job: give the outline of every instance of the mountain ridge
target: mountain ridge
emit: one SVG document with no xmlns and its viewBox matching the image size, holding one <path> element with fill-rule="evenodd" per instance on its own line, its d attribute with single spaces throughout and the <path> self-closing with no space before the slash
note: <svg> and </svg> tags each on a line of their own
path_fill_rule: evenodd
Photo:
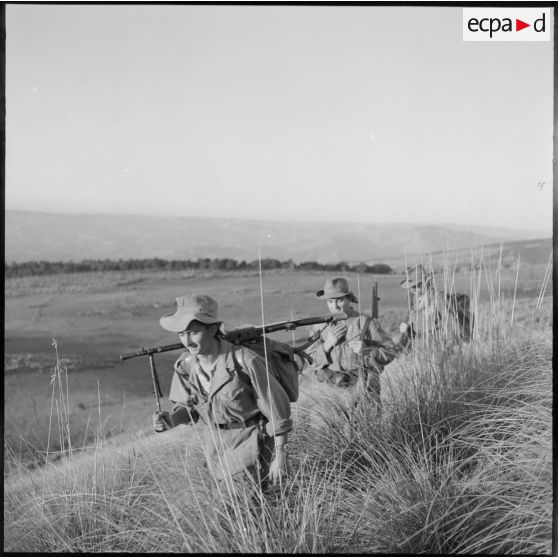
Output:
<svg viewBox="0 0 558 558">
<path fill-rule="evenodd" d="M 407 255 L 436 252 L 451 249 L 460 249 L 498 242 L 538 239 L 548 237 L 544 232 L 471 225 L 398 223 L 354 223 L 263 221 L 236 218 L 172 217 L 129 215 L 43 213 L 8 209 L 5 213 L 5 262 L 11 263 L 35 260 L 58 261 L 89 259 L 121 259 L 158 257 L 165 259 L 229 258 L 251 260 L 261 257 L 296 261 L 316 261 L 320 263 L 355 261 L 377 262 Z"/>
</svg>

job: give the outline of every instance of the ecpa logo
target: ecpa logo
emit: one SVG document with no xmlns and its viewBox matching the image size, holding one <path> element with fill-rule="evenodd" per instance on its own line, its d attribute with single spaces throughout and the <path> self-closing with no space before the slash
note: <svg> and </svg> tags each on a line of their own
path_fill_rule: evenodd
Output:
<svg viewBox="0 0 558 558">
<path fill-rule="evenodd" d="M 550 41 L 551 9 L 533 8 L 463 8 L 463 41 Z"/>
</svg>

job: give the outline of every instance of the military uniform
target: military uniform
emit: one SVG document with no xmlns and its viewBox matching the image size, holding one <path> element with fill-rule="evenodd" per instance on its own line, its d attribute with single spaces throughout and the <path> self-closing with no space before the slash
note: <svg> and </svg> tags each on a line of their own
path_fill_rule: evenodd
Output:
<svg viewBox="0 0 558 558">
<path fill-rule="evenodd" d="M 408 321 L 412 326 L 412 331 L 418 338 L 427 343 L 431 340 L 436 340 L 443 345 L 452 344 L 461 340 L 470 341 L 474 326 L 474 318 L 470 310 L 470 301 L 468 296 L 462 293 L 447 293 L 435 288 L 433 273 L 426 273 L 420 265 L 415 272 L 416 276 L 402 281 L 401 286 L 409 290 L 410 301 L 410 315 Z M 406 346 L 410 346 L 411 336 L 403 334 L 399 343 Z"/>
<path fill-rule="evenodd" d="M 176 361 L 169 398 L 173 406 L 172 413 L 156 412 L 153 418 L 154 431 L 161 432 L 176 425 L 201 422 L 207 426 L 200 433 L 204 439 L 204 448 L 211 477 L 219 483 L 224 482 L 229 488 L 229 481 L 254 487 L 254 480 L 264 489 L 269 480 L 276 482 L 286 472 L 288 460 L 286 442 L 292 426 L 289 397 L 281 385 L 268 370 L 264 359 L 248 348 L 233 345 L 220 337 L 222 323 L 217 316 L 217 303 L 207 295 L 191 295 L 177 298 L 177 311 L 173 314 L 167 314 L 159 320 L 165 330 L 178 334 L 187 351 Z M 232 490 L 222 491 L 221 495 L 232 494 Z"/>
<path fill-rule="evenodd" d="M 221 338 L 219 355 L 210 378 L 206 377 L 196 358 L 185 353 L 176 361 L 169 398 L 174 406 L 170 417 L 172 425 L 201 421 L 206 425 L 204 445 L 209 468 L 215 479 L 222 480 L 235 476 L 241 476 L 246 473 L 259 483 L 265 485 L 274 446 L 274 437 L 287 433 L 292 429 L 289 398 L 280 384 L 267 370 L 264 359 L 245 347 L 233 345 Z"/>
<path fill-rule="evenodd" d="M 386 365 L 394 359 L 396 355 L 395 347 L 391 338 L 385 331 L 377 320 L 350 308 L 346 312 L 348 316 L 346 320 L 332 324 L 318 324 L 311 327 L 310 332 L 310 338 L 317 337 L 316 341 L 307 350 L 313 361 L 311 368 L 318 379 L 342 387 L 347 387 L 360 383 L 366 392 L 380 402 L 380 375 Z M 339 323 L 344 323 L 347 328 L 344 338 L 328 352 L 323 348 L 328 329 Z M 350 345 L 352 341 L 362 341 L 361 350 L 357 353 Z"/>
</svg>

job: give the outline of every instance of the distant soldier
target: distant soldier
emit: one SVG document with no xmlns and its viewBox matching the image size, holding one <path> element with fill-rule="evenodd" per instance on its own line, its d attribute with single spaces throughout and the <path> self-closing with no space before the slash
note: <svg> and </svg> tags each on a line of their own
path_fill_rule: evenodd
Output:
<svg viewBox="0 0 558 558">
<path fill-rule="evenodd" d="M 408 290 L 410 312 L 406 321 L 402 323 L 400 327 L 401 337 L 398 345 L 409 346 L 412 338 L 418 335 L 425 339 L 437 339 L 443 342 L 470 341 L 474 326 L 474 317 L 470 309 L 470 300 L 468 295 L 461 293 L 449 293 L 436 289 L 433 272 L 426 272 L 420 264 L 418 267 L 408 269 L 408 277 L 401 282 L 401 287 Z"/>
<path fill-rule="evenodd" d="M 335 323 L 314 325 L 311 329 L 311 339 L 316 339 L 307 351 L 314 360 L 311 369 L 319 380 L 341 387 L 347 387 L 360 383 L 366 392 L 380 402 L 380 375 L 386 365 L 394 359 L 397 354 L 393 341 L 377 320 L 355 310 L 351 305 L 359 302 L 349 287 L 347 279 L 340 277 L 326 280 L 323 288 L 315 293 L 315 297 L 325 301 L 330 312 L 343 312 L 349 315 L 347 319 Z"/>
<path fill-rule="evenodd" d="M 287 394 L 279 383 L 266 369 L 265 360 L 250 349 L 232 344 L 223 339 L 220 333 L 221 322 L 217 316 L 217 303 L 207 295 L 177 297 L 177 311 L 161 318 L 160 323 L 165 330 L 176 333 L 187 350 L 176 362 L 169 398 L 174 407 L 171 413 L 155 413 L 153 419 L 154 431 L 161 432 L 182 423 L 197 423 L 199 419 L 208 427 L 205 431 L 205 448 L 209 466 L 218 481 L 226 481 L 231 474 L 234 484 L 251 483 L 246 474 L 265 489 L 269 483 L 276 484 L 287 471 L 287 449 L 288 433 L 292 428 L 290 402 Z"/>
</svg>

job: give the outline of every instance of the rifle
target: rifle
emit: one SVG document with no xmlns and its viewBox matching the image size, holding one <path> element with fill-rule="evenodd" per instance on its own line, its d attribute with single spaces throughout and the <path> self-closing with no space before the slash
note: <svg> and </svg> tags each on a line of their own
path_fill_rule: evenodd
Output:
<svg viewBox="0 0 558 558">
<path fill-rule="evenodd" d="M 378 284 L 379 283 L 375 282 L 372 287 L 372 318 L 374 319 L 378 319 L 379 315 L 379 307 L 378 303 L 380 299 L 377 295 L 378 295 Z"/>
<path fill-rule="evenodd" d="M 257 340 L 269 333 L 286 330 L 290 331 L 294 330 L 298 327 L 312 325 L 320 323 L 329 323 L 347 319 L 347 313 L 339 312 L 294 320 L 284 321 L 266 325 L 238 328 L 222 334 L 222 338 L 233 344 L 245 344 Z M 120 360 L 123 361 L 136 357 L 147 356 L 149 357 L 153 387 L 153 392 L 156 402 L 157 411 L 161 413 L 160 397 L 163 397 L 160 387 L 154 359 L 154 354 L 166 352 L 180 349 L 185 350 L 183 343 L 175 343 L 167 345 L 147 348 L 141 347 L 139 351 L 120 355 Z M 294 351 L 299 353 L 309 346 L 312 342 L 312 340 L 300 346 L 294 348 Z"/>
</svg>

